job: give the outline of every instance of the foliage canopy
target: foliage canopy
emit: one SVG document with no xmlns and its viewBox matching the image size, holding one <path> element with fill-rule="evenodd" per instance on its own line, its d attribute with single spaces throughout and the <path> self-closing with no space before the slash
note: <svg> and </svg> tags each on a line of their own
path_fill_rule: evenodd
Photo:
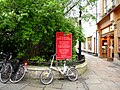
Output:
<svg viewBox="0 0 120 90">
<path fill-rule="evenodd" d="M 68 32 L 72 33 L 73 37 L 73 47 L 75 46 L 77 38 L 78 39 L 81 41 L 84 41 L 84 36 L 80 27 L 75 27 L 71 20 L 66 18 L 65 18 L 64 14 L 65 6 L 68 1 L 69 0 L 0 0 L 0 48 L 1 50 L 12 51 L 14 54 L 16 58 L 16 56 L 20 57 L 29 58 L 36 56 L 39 56 L 43 58 L 49 58 L 49 52 L 54 52 L 55 40 L 55 33 L 58 31 Z"/>
</svg>

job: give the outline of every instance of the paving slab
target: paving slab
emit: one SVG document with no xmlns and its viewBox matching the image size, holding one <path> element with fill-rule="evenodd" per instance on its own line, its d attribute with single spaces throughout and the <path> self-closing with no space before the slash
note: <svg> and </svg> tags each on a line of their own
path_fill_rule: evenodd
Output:
<svg viewBox="0 0 120 90">
<path fill-rule="evenodd" d="M 95 57 L 91 55 L 85 54 L 87 53 L 81 53 L 85 55 L 87 63 L 87 70 L 84 74 L 80 76 L 78 80 L 74 82 L 72 82 L 67 79 L 63 79 L 59 80 L 60 79 L 54 79 L 54 80 L 51 84 L 47 85 L 42 85 L 44 84 L 40 83 L 39 79 L 24 78 L 22 81 L 16 84 L 12 84 L 9 82 L 5 84 L 1 83 L 0 84 L 0 90 L 120 90 L 120 66 L 117 65 L 111 62 L 106 61 L 97 57 Z"/>
<path fill-rule="evenodd" d="M 8 83 L 8 84 L 1 88 L 0 89 L 1 90 L 21 90 L 29 84 L 29 82 L 23 81 L 22 82 L 15 84 Z"/>
<path fill-rule="evenodd" d="M 43 88 L 40 88 L 32 86 L 27 86 L 21 90 L 43 90 Z"/>
<path fill-rule="evenodd" d="M 89 86 L 88 84 L 89 90 L 109 90 L 111 89 L 107 86 L 103 84 L 90 84 Z"/>
<path fill-rule="evenodd" d="M 2 88 L 6 86 L 7 84 L 0 83 L 0 88 Z"/>
</svg>

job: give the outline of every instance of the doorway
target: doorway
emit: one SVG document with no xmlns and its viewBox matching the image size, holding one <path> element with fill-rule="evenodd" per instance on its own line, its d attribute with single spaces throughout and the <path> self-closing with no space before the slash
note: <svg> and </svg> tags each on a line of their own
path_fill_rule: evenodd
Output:
<svg viewBox="0 0 120 90">
<path fill-rule="evenodd" d="M 110 42 L 110 57 L 113 58 L 114 58 L 114 39 L 111 39 Z"/>
<path fill-rule="evenodd" d="M 103 58 L 107 58 L 107 40 L 105 36 L 103 39 L 102 37 L 102 56 Z"/>
</svg>

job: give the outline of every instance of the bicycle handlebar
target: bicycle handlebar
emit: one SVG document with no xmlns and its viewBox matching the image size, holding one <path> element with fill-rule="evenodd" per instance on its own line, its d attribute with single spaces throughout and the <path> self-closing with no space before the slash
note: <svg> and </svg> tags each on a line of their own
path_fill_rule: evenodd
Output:
<svg viewBox="0 0 120 90">
<path fill-rule="evenodd" d="M 12 57 L 12 53 L 10 52 L 0 52 L 0 54 L 1 54 L 6 57 L 7 60 L 10 60 Z"/>
<path fill-rule="evenodd" d="M 67 61 L 69 59 L 67 58 L 63 58 L 63 61 Z M 53 59 L 57 54 L 56 53 L 52 55 Z"/>
<path fill-rule="evenodd" d="M 54 55 L 50 55 L 52 56 L 56 56 L 56 53 L 52 54 Z"/>
<path fill-rule="evenodd" d="M 56 52 L 55 54 L 52 56 L 56 56 Z"/>
</svg>

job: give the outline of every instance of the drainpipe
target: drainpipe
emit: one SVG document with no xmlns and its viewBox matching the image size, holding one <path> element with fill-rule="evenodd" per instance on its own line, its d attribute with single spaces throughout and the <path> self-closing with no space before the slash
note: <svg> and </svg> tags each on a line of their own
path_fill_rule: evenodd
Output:
<svg viewBox="0 0 120 90">
<path fill-rule="evenodd" d="M 96 56 L 98 56 L 97 51 L 97 29 L 96 32 Z M 97 0 L 96 2 L 96 26 L 97 24 Z"/>
</svg>

